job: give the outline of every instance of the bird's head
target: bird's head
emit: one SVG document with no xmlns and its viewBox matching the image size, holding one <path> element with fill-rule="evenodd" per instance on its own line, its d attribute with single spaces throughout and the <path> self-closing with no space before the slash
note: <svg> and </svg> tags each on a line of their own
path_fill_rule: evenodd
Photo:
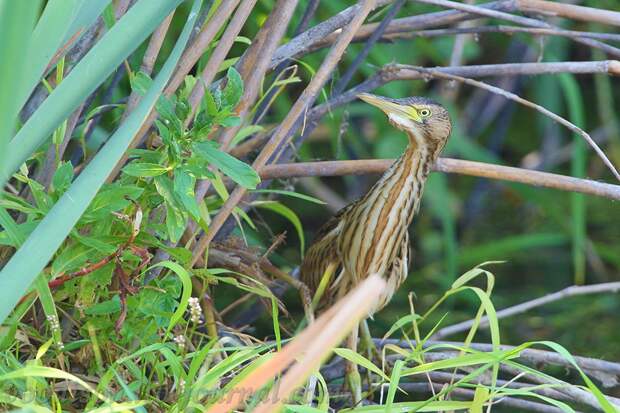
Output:
<svg viewBox="0 0 620 413">
<path fill-rule="evenodd" d="M 394 99 L 365 93 L 357 95 L 360 99 L 382 110 L 387 115 L 390 122 L 397 128 L 407 133 L 411 144 L 421 147 L 428 147 L 434 152 L 439 152 L 444 146 L 451 132 L 451 121 L 448 111 L 440 104 L 430 99 L 422 97 L 411 97 L 399 99 Z"/>
</svg>

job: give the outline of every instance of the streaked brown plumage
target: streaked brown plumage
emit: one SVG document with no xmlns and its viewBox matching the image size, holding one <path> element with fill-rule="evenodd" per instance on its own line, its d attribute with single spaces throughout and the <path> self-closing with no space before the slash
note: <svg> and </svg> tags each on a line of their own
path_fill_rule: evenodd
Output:
<svg viewBox="0 0 620 413">
<path fill-rule="evenodd" d="M 424 184 L 434 162 L 445 145 L 451 130 L 451 122 L 447 110 L 439 104 L 429 99 L 418 97 L 392 99 L 363 93 L 359 98 L 382 109 L 395 127 L 407 133 L 410 142 L 404 153 L 384 174 L 366 195 L 342 209 L 319 230 L 314 243 L 308 250 L 301 267 L 301 279 L 312 291 L 316 291 L 326 270 L 330 265 L 337 268 L 322 298 L 320 307 L 332 304 L 335 300 L 344 295 L 370 274 L 376 273 L 385 277 L 388 287 L 375 311 L 386 305 L 407 276 L 410 244 L 407 229 L 419 207 Z"/>
</svg>

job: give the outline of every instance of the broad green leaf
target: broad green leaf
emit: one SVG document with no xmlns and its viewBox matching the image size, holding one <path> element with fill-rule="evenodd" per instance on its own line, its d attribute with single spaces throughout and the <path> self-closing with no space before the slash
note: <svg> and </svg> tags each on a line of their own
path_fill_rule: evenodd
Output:
<svg viewBox="0 0 620 413">
<path fill-rule="evenodd" d="M 170 241 L 175 243 L 179 241 L 185 229 L 187 222 L 186 216 L 176 206 L 166 202 L 166 225 Z"/>
<path fill-rule="evenodd" d="M 148 90 L 151 86 L 153 82 L 149 75 L 141 71 L 139 71 L 130 77 L 130 82 L 132 90 L 142 96 L 146 94 Z"/>
<path fill-rule="evenodd" d="M 174 193 L 186 209 L 196 221 L 200 221 L 201 217 L 201 213 L 196 199 L 194 190 L 196 181 L 195 177 L 191 175 L 184 170 L 180 169 L 176 169 L 174 173 L 174 184 L 173 182 Z"/>
<path fill-rule="evenodd" d="M 154 181 L 157 192 L 162 196 L 167 203 L 177 208 L 181 206 L 178 202 L 177 198 L 174 192 L 174 185 L 172 180 L 166 175 L 155 177 Z"/>
<path fill-rule="evenodd" d="M 167 172 L 168 168 L 164 166 L 158 164 L 148 163 L 143 163 L 134 161 L 130 163 L 122 169 L 125 174 L 136 177 L 152 177 L 161 175 Z"/>
<path fill-rule="evenodd" d="M 226 80 L 226 85 L 222 93 L 222 105 L 225 107 L 232 107 L 236 106 L 243 93 L 243 81 L 239 73 L 234 67 L 230 67 L 227 72 Z"/>
<path fill-rule="evenodd" d="M 121 311 L 120 297 L 116 294 L 112 299 L 100 302 L 84 309 L 84 313 L 88 315 L 105 315 L 117 313 Z"/>
<path fill-rule="evenodd" d="M 229 116 L 222 119 L 217 123 L 222 126 L 227 128 L 230 127 L 237 126 L 241 124 L 241 118 L 237 116 Z"/>
<path fill-rule="evenodd" d="M 31 221 L 20 224 L 16 224 L 16 227 L 12 228 L 9 230 L 4 226 L 5 230 L 0 232 L 0 245 L 4 245 L 11 246 L 15 248 L 19 248 L 19 243 L 16 243 L 14 236 L 16 233 L 21 237 L 27 238 L 34 230 L 39 223 L 38 221 Z M 6 212 L 3 208 L 2 211 Z"/>
<path fill-rule="evenodd" d="M 81 220 L 82 223 L 97 221 L 110 216 L 111 212 L 119 211 L 127 207 L 132 202 L 129 200 L 135 200 L 143 193 L 144 189 L 134 185 L 125 185 L 118 183 L 114 183 L 104 186 L 96 196 L 88 207 Z"/>
<path fill-rule="evenodd" d="M 54 174 L 52 180 L 52 190 L 58 194 L 62 194 L 70 185 L 73 179 L 74 174 L 73 169 L 73 165 L 69 162 L 62 162 Z"/>
<path fill-rule="evenodd" d="M 0 322 L 4 321 L 36 276 L 40 273 L 75 225 L 128 147 L 133 138 L 154 106 L 185 48 L 201 5 L 201 0 L 195 0 L 182 32 L 167 60 L 155 79 L 153 85 L 134 110 L 72 184 L 28 238 L 21 248 L 17 250 L 0 273 Z M 43 110 L 43 104 L 28 122 L 40 129 L 34 132 L 31 125 L 29 133 L 25 125 L 19 132 L 26 131 L 14 140 L 19 147 L 23 147 L 22 156 L 32 153 L 28 146 L 36 147 L 80 101 L 89 91 L 82 87 L 77 90 L 70 90 L 53 100 L 49 96 L 44 104 L 48 103 L 47 109 Z M 128 54 L 131 50 L 123 36 L 137 29 L 134 40 L 139 43 L 178 4 L 179 0 L 166 1 L 160 0 L 140 0 L 104 38 L 124 44 Z M 54 94 L 65 84 L 72 84 L 71 75 L 78 79 L 78 66 L 86 64 L 88 74 L 83 79 L 89 82 L 102 75 L 99 66 L 115 68 L 119 61 L 113 57 L 123 58 L 127 55 L 121 52 L 112 57 L 108 51 L 97 50 L 95 46 L 88 55 L 95 56 L 97 64 L 85 57 L 57 89 Z M 64 103 L 49 118 L 45 126 L 37 124 L 36 113 L 42 113 L 59 104 L 66 97 L 73 102 Z M 12 152 L 15 170 L 23 161 Z M 145 19 L 150 20 L 146 26 L 136 23 Z M 120 33 L 121 37 L 110 37 L 111 32 Z M 99 78 L 94 86 L 103 80 Z"/>
<path fill-rule="evenodd" d="M 260 179 L 258 175 L 251 166 L 224 152 L 218 149 L 217 143 L 210 141 L 198 142 L 193 144 L 193 149 L 197 155 L 207 160 L 212 165 L 216 167 L 238 184 L 246 188 L 253 189 L 260 183 Z"/>
</svg>

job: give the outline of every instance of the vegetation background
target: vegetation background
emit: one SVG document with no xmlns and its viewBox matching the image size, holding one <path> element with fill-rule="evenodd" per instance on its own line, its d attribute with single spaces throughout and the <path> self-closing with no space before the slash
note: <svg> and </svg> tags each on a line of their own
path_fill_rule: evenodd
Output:
<svg viewBox="0 0 620 413">
<path fill-rule="evenodd" d="M 0 101 L 8 128 L 2 129 L 3 178 L 0 291 L 7 304 L 3 311 L 0 407 L 79 412 L 101 406 L 153 411 L 183 411 L 210 399 L 183 392 L 190 373 L 198 374 L 193 381 L 211 389 L 228 384 L 233 376 L 222 365 L 233 353 L 224 353 L 224 362 L 210 355 L 215 317 L 220 336 L 235 337 L 234 345 L 250 353 L 256 343 L 272 343 L 294 335 L 304 314 L 297 290 L 270 281 L 275 273 L 294 271 L 319 226 L 343 206 L 361 196 L 378 179 L 378 174 L 274 179 L 256 192 L 257 174 L 223 154 L 227 151 L 250 165 L 263 152 L 266 140 L 281 125 L 325 62 L 334 59 L 327 44 L 314 43 L 276 68 L 261 68 L 261 56 L 240 60 L 255 44 L 270 43 L 262 30 L 273 15 L 285 31 L 275 45 L 291 44 L 296 35 L 360 4 L 344 0 L 290 2 L 269 0 L 249 1 L 97 1 L 88 6 L 76 0 L 73 5 L 87 35 L 76 41 L 56 1 L 39 2 L 35 12 L 11 10 L 10 2 L 2 2 L 2 53 L 17 63 L 2 65 L 0 90 L 11 90 Z M 299 144 L 283 146 L 285 163 L 399 157 L 406 144 L 406 138 L 389 124 L 383 113 L 351 96 L 349 89 L 392 97 L 429 96 L 449 107 L 455 129 L 442 156 L 519 167 L 611 183 L 616 179 L 580 136 L 536 111 L 483 89 L 429 75 L 379 82 L 369 90 L 359 88 L 397 64 L 427 67 L 473 66 L 463 77 L 480 77 L 475 65 L 516 64 L 508 70 L 497 66 L 481 79 L 549 109 L 590 133 L 614 165 L 620 165 L 620 128 L 617 113 L 619 62 L 587 66 L 588 62 L 620 59 L 620 3 L 615 0 L 562 1 L 608 11 L 606 17 L 551 16 L 523 6 L 527 1 L 498 1 L 497 10 L 550 23 L 564 34 L 513 29 L 523 23 L 482 16 L 459 23 L 408 27 L 406 18 L 451 9 L 416 1 L 384 1 L 369 14 L 364 24 L 385 24 L 388 28 L 373 45 L 368 36 L 352 41 L 320 89 L 313 107 L 332 103 L 319 117 L 304 107 L 290 136 Z M 483 267 L 494 273 L 493 306 L 499 310 L 577 285 L 611 283 L 598 294 L 571 295 L 500 321 L 503 345 L 550 339 L 577 355 L 612 361 L 620 360 L 620 302 L 616 293 L 620 279 L 620 219 L 618 200 L 471 176 L 432 172 L 419 213 L 411 228 L 413 256 L 409 277 L 388 306 L 369 323 L 372 337 L 381 337 L 411 311 L 410 300 L 421 315 L 443 297 L 460 275 L 486 261 L 503 261 Z M 82 212 L 55 211 L 55 220 L 45 229 L 43 219 L 71 188 L 80 191 L 78 177 L 88 164 L 103 181 L 125 150 L 104 152 L 103 145 L 113 143 L 118 130 L 128 143 L 133 136 L 149 136 L 144 152 L 132 151 L 132 160 L 112 185 L 108 182 L 91 205 L 89 195 L 77 199 Z M 65 25 L 66 37 L 52 50 L 27 94 L 16 90 L 35 54 L 24 56 L 36 16 L 46 7 L 58 6 L 47 24 Z M 234 187 L 231 179 L 252 194 L 221 228 L 207 252 L 212 270 L 189 270 L 203 254 L 195 250 L 201 229 L 211 230 Z M 427 331 L 473 318 L 482 304 L 476 294 L 456 294 L 424 320 Z M 197 108 L 198 120 L 188 129 L 196 76 L 219 60 L 206 81 L 211 90 Z M 147 135 L 149 107 L 138 106 L 140 95 L 153 106 L 165 84 L 177 97 L 158 100 L 159 125 Z M 92 62 L 107 61 L 98 81 L 77 68 L 96 49 Z M 595 379 L 605 394 L 620 397 L 617 374 Z M 605 50 L 575 42 L 579 32 L 595 33 L 609 45 Z M 75 377 L 114 395 L 108 400 L 77 389 Z M 211 147 L 207 141 L 238 127 L 232 146 Z M 525 63 L 583 62 L 569 67 L 525 70 Z M 579 374 L 541 365 L 539 369 L 580 384 Z M 203 178 L 213 187 L 203 202 L 193 200 Z M 197 222 L 190 240 L 175 249 L 187 222 Z M 235 255 L 239 249 L 255 258 L 241 257 L 236 268 L 217 253 Z M 153 29 L 162 42 L 145 74 L 146 57 L 153 51 Z M 268 349 L 263 347 L 229 369 L 236 372 Z M 128 18 L 115 44 L 104 36 Z M 490 344 L 493 334 L 481 327 L 474 341 Z M 73 377 L 55 376 L 34 366 L 60 369 Z M 22 44 L 7 35 L 20 31 L 18 15 L 23 18 Z M 208 26 L 214 35 L 200 46 L 195 45 Z M 159 259 L 168 270 L 143 272 Z M 241 18 L 240 32 L 231 36 L 226 30 Z M 444 338 L 463 343 L 468 330 Z M 50 92 L 59 98 L 47 106 L 41 103 Z M 142 32 L 142 41 L 131 37 L 131 25 Z M 197 57 L 186 69 L 181 65 L 192 52 Z M 220 57 L 217 45 L 234 40 Z M 143 287 L 146 273 L 157 279 Z M 263 255 L 276 269 L 260 264 Z M 85 397 L 71 401 L 70 390 Z M 22 257 L 14 252 L 26 241 Z M 175 7 L 175 14 L 156 28 Z M 351 30 L 353 22 L 336 27 Z"/>
</svg>

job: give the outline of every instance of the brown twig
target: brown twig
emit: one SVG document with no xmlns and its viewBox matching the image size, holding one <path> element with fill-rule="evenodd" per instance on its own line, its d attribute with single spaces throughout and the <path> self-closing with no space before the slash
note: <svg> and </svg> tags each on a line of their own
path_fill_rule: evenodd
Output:
<svg viewBox="0 0 620 413">
<path fill-rule="evenodd" d="M 336 41 L 342 28 L 348 25 L 356 15 L 359 9 L 359 3 L 345 9 L 335 15 L 311 28 L 296 36 L 287 43 L 279 47 L 274 53 L 270 63 L 270 68 L 274 68 L 282 62 L 291 58 L 300 56 L 310 51 L 315 44 L 330 35 L 331 41 L 323 45 L 323 47 Z M 376 7 L 380 7 L 392 1 L 390 0 L 378 0 Z"/>
<path fill-rule="evenodd" d="M 357 5 L 356 15 L 334 45 L 310 82 L 271 138 L 267 143 L 252 165 L 256 170 L 260 170 L 266 164 L 277 149 L 287 137 L 289 133 L 305 110 L 314 102 L 318 93 L 330 76 L 356 31 L 369 13 L 377 6 L 375 0 L 366 0 Z M 242 199 L 246 192 L 245 188 L 237 187 L 231 194 L 211 223 L 209 231 L 200 238 L 193 250 L 193 256 L 190 265 L 194 265 L 212 240 L 217 232 L 223 225 L 236 206 Z"/>
<path fill-rule="evenodd" d="M 539 13 L 551 16 L 558 16 L 578 20 L 592 22 L 596 22 L 609 25 L 620 26 L 620 12 L 603 9 L 589 7 L 542 0 L 516 0 L 516 4 L 519 9 L 524 12 L 535 13 Z"/>
<path fill-rule="evenodd" d="M 372 49 L 372 48 L 384 33 L 389 24 L 394 18 L 404 4 L 405 0 L 396 0 L 387 13 L 375 31 L 368 38 L 361 52 L 356 55 L 354 60 L 342 76 L 338 80 L 332 91 L 332 95 L 337 95 L 343 92 L 357 70 L 364 61 Z"/>
<path fill-rule="evenodd" d="M 406 39 L 420 37 L 432 37 L 463 34 L 500 33 L 509 34 L 522 33 L 534 35 L 551 36 L 558 36 L 572 38 L 579 37 L 600 40 L 620 41 L 620 35 L 612 33 L 604 33 L 580 31 L 551 29 L 501 25 L 490 25 L 488 26 L 461 27 L 412 31 L 397 32 L 389 34 L 384 34 L 380 39 L 392 41 L 398 39 Z"/>
<path fill-rule="evenodd" d="M 620 185 L 615 185 L 550 173 L 472 161 L 444 158 L 440 158 L 433 167 L 435 171 L 502 180 L 549 188 L 582 193 L 599 196 L 615 200 L 620 200 Z M 394 160 L 378 159 L 364 160 L 334 161 L 297 163 L 270 165 L 264 167 L 260 172 L 262 180 L 297 177 L 357 175 L 375 173 L 382 173 L 392 164 Z"/>
<path fill-rule="evenodd" d="M 617 293 L 620 289 L 620 282 L 610 282 L 598 284 L 581 286 L 571 286 L 556 292 L 497 311 L 496 314 L 497 319 L 504 318 L 523 313 L 532 309 L 538 307 L 566 298 L 581 295 L 608 293 Z M 469 320 L 449 326 L 443 328 L 437 331 L 431 338 L 435 340 L 440 340 L 448 336 L 461 332 L 469 330 L 475 321 Z M 486 326 L 489 318 L 485 316 L 480 319 L 480 327 Z"/>
<path fill-rule="evenodd" d="M 540 20 L 515 15 L 501 11 L 490 10 L 479 6 L 470 5 L 448 0 L 416 0 L 417 2 L 434 5 L 459 10 L 484 16 L 509 21 L 526 26 L 540 28 L 544 28 L 560 30 L 559 28 Z M 616 57 L 620 57 L 620 49 L 611 46 L 595 40 L 580 38 L 574 38 L 574 40 L 590 47 L 598 48 Z"/>
<path fill-rule="evenodd" d="M 253 44 L 239 61 L 238 68 L 240 73 L 244 79 L 244 92 L 236 111 L 242 119 L 247 117 L 251 107 L 255 102 L 260 92 L 261 84 L 268 69 L 271 57 L 276 50 L 279 42 L 284 35 L 289 22 L 299 0 L 279 0 L 274 8 L 274 12 L 270 16 L 254 40 Z M 219 137 L 218 140 L 224 150 L 228 150 L 232 140 L 241 127 L 239 126 L 226 129 Z"/>
<path fill-rule="evenodd" d="M 510 76 L 525 75 L 538 75 L 564 73 L 583 74 L 603 73 L 616 76 L 620 76 L 620 61 L 614 60 L 604 60 L 600 61 L 576 61 L 554 62 L 522 63 L 515 63 L 480 65 L 456 66 L 424 68 L 425 71 L 431 71 L 453 76 L 470 77 Z M 391 77 L 400 79 L 416 79 L 425 78 L 424 73 L 419 71 L 419 66 L 397 65 L 390 65 L 388 70 L 392 71 Z"/>
</svg>

